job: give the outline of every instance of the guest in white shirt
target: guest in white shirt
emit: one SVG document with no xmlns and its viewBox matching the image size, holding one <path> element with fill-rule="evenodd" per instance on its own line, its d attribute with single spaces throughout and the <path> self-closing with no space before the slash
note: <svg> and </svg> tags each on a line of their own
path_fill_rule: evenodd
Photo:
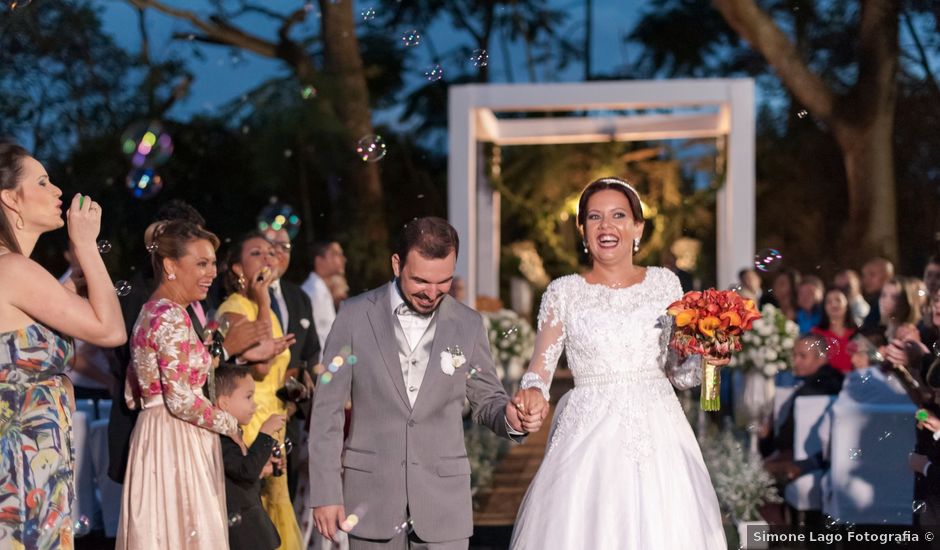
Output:
<svg viewBox="0 0 940 550">
<path fill-rule="evenodd" d="M 332 277 L 345 275 L 346 258 L 340 244 L 335 241 L 316 242 L 312 248 L 314 263 L 313 270 L 301 287 L 310 298 L 313 306 L 314 323 L 319 340 L 321 349 L 325 346 L 325 342 L 336 316 L 336 310 L 331 292 L 327 283 Z"/>
</svg>

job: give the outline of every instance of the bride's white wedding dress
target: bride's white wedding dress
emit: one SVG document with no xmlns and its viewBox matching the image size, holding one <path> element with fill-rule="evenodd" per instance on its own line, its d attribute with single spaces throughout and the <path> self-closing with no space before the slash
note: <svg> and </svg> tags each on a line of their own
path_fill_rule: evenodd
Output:
<svg viewBox="0 0 940 550">
<path fill-rule="evenodd" d="M 675 365 L 675 355 L 667 351 L 672 321 L 666 314 L 666 307 L 683 295 L 677 277 L 665 268 L 649 268 L 642 282 L 622 290 L 588 283 L 578 274 L 554 280 L 544 295 L 540 310 L 535 355 L 522 385 L 547 390 L 558 359 L 564 350 L 575 381 L 541 465 L 528 490 L 517 518 L 510 548 L 515 550 L 576 549 L 633 550 L 727 549 L 716 495 L 696 440 L 672 387 L 689 388 L 700 374 L 690 363 Z"/>
</svg>

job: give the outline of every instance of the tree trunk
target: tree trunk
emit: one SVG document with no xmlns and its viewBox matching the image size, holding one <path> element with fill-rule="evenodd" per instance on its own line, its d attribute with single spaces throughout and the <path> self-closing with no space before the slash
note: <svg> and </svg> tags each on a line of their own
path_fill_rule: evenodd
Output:
<svg viewBox="0 0 940 550">
<path fill-rule="evenodd" d="M 322 32 L 327 71 L 336 81 L 344 99 L 335 103 L 336 113 L 348 132 L 346 142 L 350 155 L 354 155 L 357 142 L 362 137 L 373 133 L 368 89 L 356 34 L 351 0 L 344 0 L 334 3 L 329 0 L 320 0 Z M 350 181 L 354 203 L 348 217 L 350 230 L 346 236 L 351 275 L 362 285 L 373 285 L 388 277 L 388 230 L 385 223 L 385 206 L 378 165 L 374 163 L 362 163 Z"/>
<path fill-rule="evenodd" d="M 834 127 L 835 136 L 842 152 L 847 181 L 849 214 L 842 239 L 843 261 L 862 262 L 873 256 L 882 256 L 895 261 L 898 257 L 895 181 L 893 166 L 893 152 L 894 100 L 880 110 L 869 123 L 864 126 L 841 124 Z"/>
</svg>

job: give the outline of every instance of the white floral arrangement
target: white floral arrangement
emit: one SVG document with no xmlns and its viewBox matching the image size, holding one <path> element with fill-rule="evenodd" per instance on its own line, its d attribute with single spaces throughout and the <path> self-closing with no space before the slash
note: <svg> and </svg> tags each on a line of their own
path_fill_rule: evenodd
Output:
<svg viewBox="0 0 940 550">
<path fill-rule="evenodd" d="M 753 330 L 745 332 L 742 337 L 742 350 L 733 355 L 731 365 L 745 369 L 754 369 L 769 377 L 774 376 L 778 372 L 791 368 L 791 355 L 795 342 L 799 335 L 799 328 L 797 324 L 789 319 L 776 307 L 770 304 L 765 304 L 761 310 L 761 318 L 753 322 Z"/>
<path fill-rule="evenodd" d="M 736 521 L 752 521 L 760 519 L 759 511 L 767 503 L 783 502 L 775 486 L 775 480 L 764 468 L 760 456 L 747 452 L 730 428 L 726 428 L 716 437 L 698 437 L 705 462 L 722 508 L 731 514 Z"/>
<path fill-rule="evenodd" d="M 494 312 L 483 312 L 491 350 L 500 380 L 510 384 L 515 384 L 520 380 L 534 352 L 535 334 L 531 325 L 514 311 L 506 309 L 501 309 Z"/>
</svg>

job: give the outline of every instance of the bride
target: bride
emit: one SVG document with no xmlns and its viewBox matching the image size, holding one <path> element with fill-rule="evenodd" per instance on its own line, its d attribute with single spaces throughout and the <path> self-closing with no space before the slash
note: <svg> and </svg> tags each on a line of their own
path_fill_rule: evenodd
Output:
<svg viewBox="0 0 940 550">
<path fill-rule="evenodd" d="M 535 353 L 518 394 L 524 408 L 535 407 L 539 394 L 524 390 L 536 387 L 546 398 L 558 359 L 565 351 L 575 382 L 541 465 L 521 505 L 510 545 L 513 550 L 587 548 L 629 550 L 666 549 L 727 549 L 717 499 L 699 447 L 672 387 L 688 388 L 700 382 L 699 357 L 678 365 L 674 354 L 667 351 L 673 321 L 665 314 L 668 306 L 683 295 L 677 277 L 667 269 L 633 265 L 633 255 L 638 249 L 644 225 L 639 194 L 628 182 L 615 178 L 604 178 L 587 185 L 579 200 L 578 221 L 592 265 L 590 271 L 553 280 L 541 302 Z M 727 364 L 727 360 L 708 359 L 715 364 Z"/>
</svg>

